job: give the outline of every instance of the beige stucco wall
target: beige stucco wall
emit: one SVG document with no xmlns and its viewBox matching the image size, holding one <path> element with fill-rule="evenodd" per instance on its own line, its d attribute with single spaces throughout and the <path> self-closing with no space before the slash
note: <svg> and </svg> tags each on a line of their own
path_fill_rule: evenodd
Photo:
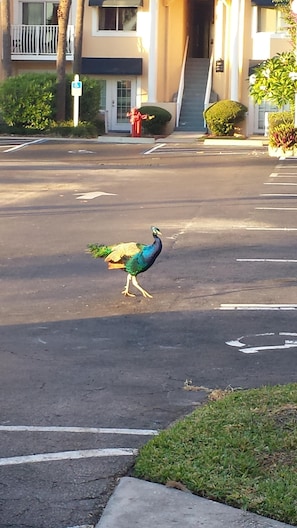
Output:
<svg viewBox="0 0 297 528">
<path fill-rule="evenodd" d="M 158 100 L 165 101 L 172 101 L 178 89 L 186 37 L 187 15 L 187 1 L 180 1 L 165 0 L 159 3 L 158 48 L 158 72 L 157 95 Z"/>
<path fill-rule="evenodd" d="M 239 22 L 243 24 L 243 30 L 240 34 L 242 37 L 242 41 L 238 43 L 239 47 L 238 80 L 238 100 L 247 106 L 249 103 L 249 81 L 248 76 L 250 60 L 259 61 L 264 60 L 284 51 L 288 51 L 292 49 L 292 45 L 289 38 L 282 34 L 277 34 L 259 33 L 252 35 L 252 2 L 244 2 L 243 18 Z M 222 57 L 225 63 L 224 73 L 215 73 L 215 60 L 219 58 L 214 55 L 213 85 L 213 89 L 218 95 L 220 99 L 230 98 L 230 87 L 231 69 L 235 67 L 230 62 L 231 51 L 230 46 L 231 10 L 231 2 L 227 5 L 225 2 L 223 14 L 223 26 L 225 29 L 225 35 L 222 44 Z M 216 39 L 220 33 L 217 24 L 215 31 Z M 215 0 L 217 5 L 219 0 Z"/>
</svg>

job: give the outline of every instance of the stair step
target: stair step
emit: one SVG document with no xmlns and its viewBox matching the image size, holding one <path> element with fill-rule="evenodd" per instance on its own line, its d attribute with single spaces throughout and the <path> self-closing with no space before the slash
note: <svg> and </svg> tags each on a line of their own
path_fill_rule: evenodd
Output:
<svg viewBox="0 0 297 528">
<path fill-rule="evenodd" d="M 193 131 L 205 131 L 204 119 L 203 116 L 205 92 L 207 83 L 207 79 L 209 67 L 210 59 L 189 58 L 186 63 L 184 85 L 184 91 L 179 122 L 178 130 Z"/>
</svg>

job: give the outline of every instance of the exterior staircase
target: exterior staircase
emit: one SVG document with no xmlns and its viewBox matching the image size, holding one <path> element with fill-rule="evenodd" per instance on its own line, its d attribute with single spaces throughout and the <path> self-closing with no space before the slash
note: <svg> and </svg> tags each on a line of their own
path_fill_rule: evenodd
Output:
<svg viewBox="0 0 297 528">
<path fill-rule="evenodd" d="M 179 122 L 178 131 L 184 131 L 205 132 L 204 119 L 203 120 L 204 102 L 205 94 L 210 61 L 208 58 L 188 58 L 185 67 L 184 91 Z"/>
</svg>

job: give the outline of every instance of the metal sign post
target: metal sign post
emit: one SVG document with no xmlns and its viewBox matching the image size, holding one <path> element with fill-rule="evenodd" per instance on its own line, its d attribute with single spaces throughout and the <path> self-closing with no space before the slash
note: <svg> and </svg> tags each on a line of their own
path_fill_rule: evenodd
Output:
<svg viewBox="0 0 297 528">
<path fill-rule="evenodd" d="M 73 117 L 74 127 L 78 126 L 79 116 L 79 98 L 82 94 L 82 83 L 79 79 L 79 75 L 77 73 L 74 77 L 74 81 L 72 81 L 71 86 L 71 93 L 74 99 L 73 106 Z"/>
</svg>

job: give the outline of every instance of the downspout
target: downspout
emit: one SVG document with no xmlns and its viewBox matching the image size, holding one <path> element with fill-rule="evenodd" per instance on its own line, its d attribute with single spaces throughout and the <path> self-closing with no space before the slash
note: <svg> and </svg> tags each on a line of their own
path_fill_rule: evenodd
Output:
<svg viewBox="0 0 297 528">
<path fill-rule="evenodd" d="M 158 64 L 157 55 L 158 33 L 158 7 L 159 0 L 150 0 L 150 6 L 149 10 L 150 16 L 150 38 L 149 40 L 150 44 L 148 62 L 148 101 L 152 103 L 156 102 L 157 98 L 157 72 Z"/>
<path fill-rule="evenodd" d="M 230 100 L 238 101 L 239 92 L 238 89 L 238 85 L 239 81 L 238 77 L 239 65 L 239 28 L 240 24 L 239 9 L 240 0 L 232 0 L 231 11 L 231 23 L 230 25 L 232 29 L 230 33 L 230 72 Z"/>
</svg>

